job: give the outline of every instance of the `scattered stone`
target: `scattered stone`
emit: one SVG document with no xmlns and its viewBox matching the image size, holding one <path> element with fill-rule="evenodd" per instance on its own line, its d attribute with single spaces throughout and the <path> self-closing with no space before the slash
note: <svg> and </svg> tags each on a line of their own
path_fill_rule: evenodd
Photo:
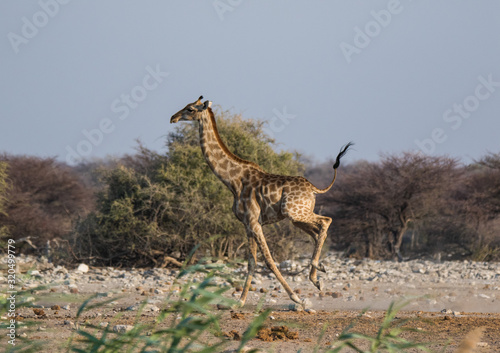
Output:
<svg viewBox="0 0 500 353">
<path fill-rule="evenodd" d="M 303 304 L 304 309 L 311 309 L 313 305 L 311 301 L 312 300 L 310 300 L 306 298 L 302 302 L 302 306 Z"/>
<path fill-rule="evenodd" d="M 231 308 L 227 305 L 221 304 L 217 304 L 216 306 L 218 310 L 228 310 Z"/>
<path fill-rule="evenodd" d="M 89 266 L 85 264 L 81 263 L 77 268 L 77 271 L 83 273 L 87 273 L 89 270 Z"/>
<path fill-rule="evenodd" d="M 260 293 L 267 293 L 268 292 L 267 289 L 263 288 L 260 288 Z"/>
<path fill-rule="evenodd" d="M 115 325 L 114 327 L 113 325 L 112 331 L 115 332 L 120 333 L 124 333 L 128 332 L 134 328 L 134 326 L 128 325 Z"/>
<path fill-rule="evenodd" d="M 160 308 L 154 305 L 149 305 L 148 307 L 147 305 L 147 310 L 151 311 L 152 312 L 159 312 L 160 310 Z"/>
<path fill-rule="evenodd" d="M 135 305 L 132 305 L 126 308 L 125 310 L 128 311 L 134 311 L 138 310 L 139 306 L 138 304 L 133 304 Z"/>
<path fill-rule="evenodd" d="M 78 289 L 79 288 L 70 288 L 70 293 L 75 294 L 77 294 L 79 292 Z"/>
<path fill-rule="evenodd" d="M 343 296 L 341 292 L 334 292 L 333 294 L 332 292 L 332 297 L 335 298 L 341 298 Z"/>
<path fill-rule="evenodd" d="M 52 307 L 51 305 L 51 310 L 52 310 L 56 311 L 61 309 L 62 308 L 58 305 L 53 305 Z"/>
<path fill-rule="evenodd" d="M 61 308 L 65 310 L 70 310 L 70 305 L 66 305 Z"/>
<path fill-rule="evenodd" d="M 290 309 L 288 310 L 294 311 L 298 311 L 296 312 L 302 311 L 304 310 L 304 306 L 303 308 L 302 304 L 296 303 L 290 303 L 288 307 Z"/>
</svg>

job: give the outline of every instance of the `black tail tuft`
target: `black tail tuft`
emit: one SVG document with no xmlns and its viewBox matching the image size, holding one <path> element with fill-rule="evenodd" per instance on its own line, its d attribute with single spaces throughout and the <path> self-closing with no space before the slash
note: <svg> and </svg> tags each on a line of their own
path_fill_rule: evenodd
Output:
<svg viewBox="0 0 500 353">
<path fill-rule="evenodd" d="M 339 153 L 336 159 L 336 161 L 334 165 L 333 164 L 333 169 L 337 169 L 339 167 L 340 163 L 340 159 L 346 154 L 348 149 L 355 144 L 352 142 L 350 142 L 344 146 Z"/>
</svg>

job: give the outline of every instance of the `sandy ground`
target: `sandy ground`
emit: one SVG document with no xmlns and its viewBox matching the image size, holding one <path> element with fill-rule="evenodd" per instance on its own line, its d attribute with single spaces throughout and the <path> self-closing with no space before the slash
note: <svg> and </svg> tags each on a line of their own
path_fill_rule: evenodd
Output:
<svg viewBox="0 0 500 353">
<path fill-rule="evenodd" d="M 415 341 L 432 342 L 431 348 L 439 350 L 448 345 L 445 352 L 455 352 L 467 333 L 478 327 L 485 328 L 475 352 L 500 352 L 500 284 L 489 281 L 466 280 L 454 283 L 432 283 L 415 281 L 410 283 L 373 282 L 358 280 L 327 282 L 325 291 L 320 293 L 308 281 L 290 282 L 303 298 L 308 298 L 312 304 L 313 312 L 295 311 L 289 309 L 290 301 L 271 276 L 263 275 L 243 308 L 232 311 L 213 309 L 222 316 L 220 329 L 228 335 L 228 345 L 223 352 L 229 352 L 238 346 L 237 336 L 242 334 L 257 313 L 259 302 L 263 308 L 273 310 L 265 324 L 266 328 L 286 326 L 290 337 L 254 339 L 248 344 L 248 348 L 260 348 L 266 352 L 313 352 L 315 346 L 328 347 L 349 324 L 356 320 L 352 331 L 374 335 L 377 330 L 390 303 L 405 298 L 412 298 L 409 304 L 397 314 L 397 319 L 411 319 L 405 326 L 418 329 L 418 332 L 406 333 L 402 336 Z M 146 284 L 125 288 L 119 278 L 99 280 L 79 283 L 76 290 L 70 291 L 67 285 L 61 284 L 33 294 L 38 299 L 33 303 L 42 310 L 44 315 L 36 315 L 34 308 L 22 308 L 17 311 L 19 321 L 35 321 L 34 331 L 25 333 L 28 340 L 48 343 L 42 351 L 49 352 L 63 351 L 63 345 L 74 331 L 76 325 L 107 323 L 113 324 L 133 324 L 138 312 L 126 309 L 147 299 L 160 309 L 165 298 L 176 287 L 170 282 L 156 281 L 154 285 Z M 102 301 L 112 299 L 112 303 L 86 312 L 75 322 L 78 306 L 92 294 L 103 293 Z M 158 315 L 158 311 L 144 311 L 139 317 L 140 322 L 153 322 Z M 237 289 L 231 289 L 226 294 L 237 298 L 239 294 Z M 59 305 L 59 309 L 50 309 L 54 305 Z M 2 333 L 2 340 L 7 340 Z M 324 330 L 322 338 L 318 338 Z"/>
</svg>

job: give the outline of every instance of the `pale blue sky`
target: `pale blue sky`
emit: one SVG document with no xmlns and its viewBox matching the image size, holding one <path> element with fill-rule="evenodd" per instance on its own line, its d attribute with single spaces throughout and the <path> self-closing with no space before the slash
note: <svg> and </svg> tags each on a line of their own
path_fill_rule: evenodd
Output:
<svg viewBox="0 0 500 353">
<path fill-rule="evenodd" d="M 343 144 L 352 140 L 357 144 L 349 159 L 377 160 L 380 152 L 394 153 L 420 149 L 434 155 L 448 154 L 468 162 L 489 152 L 500 152 L 500 2 L 496 0 L 472 1 L 391 0 L 387 1 L 251 1 L 239 0 L 193 1 L 58 0 L 20 1 L 0 1 L 0 96 L 0 152 L 54 156 L 64 161 L 77 154 L 90 158 L 131 153 L 136 137 L 155 150 L 164 151 L 164 136 L 175 127 L 169 124 L 170 115 L 202 94 L 216 105 L 242 113 L 246 117 L 270 121 L 269 130 L 284 149 L 293 149 L 322 161 L 335 155 Z"/>
</svg>

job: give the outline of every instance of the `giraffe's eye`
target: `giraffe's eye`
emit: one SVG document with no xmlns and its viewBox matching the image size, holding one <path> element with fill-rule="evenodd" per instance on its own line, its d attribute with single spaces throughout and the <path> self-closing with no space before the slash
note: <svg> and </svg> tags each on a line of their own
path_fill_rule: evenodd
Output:
<svg viewBox="0 0 500 353">
<path fill-rule="evenodd" d="M 195 112 L 195 109 L 190 107 L 188 109 L 189 112 Z"/>
</svg>

